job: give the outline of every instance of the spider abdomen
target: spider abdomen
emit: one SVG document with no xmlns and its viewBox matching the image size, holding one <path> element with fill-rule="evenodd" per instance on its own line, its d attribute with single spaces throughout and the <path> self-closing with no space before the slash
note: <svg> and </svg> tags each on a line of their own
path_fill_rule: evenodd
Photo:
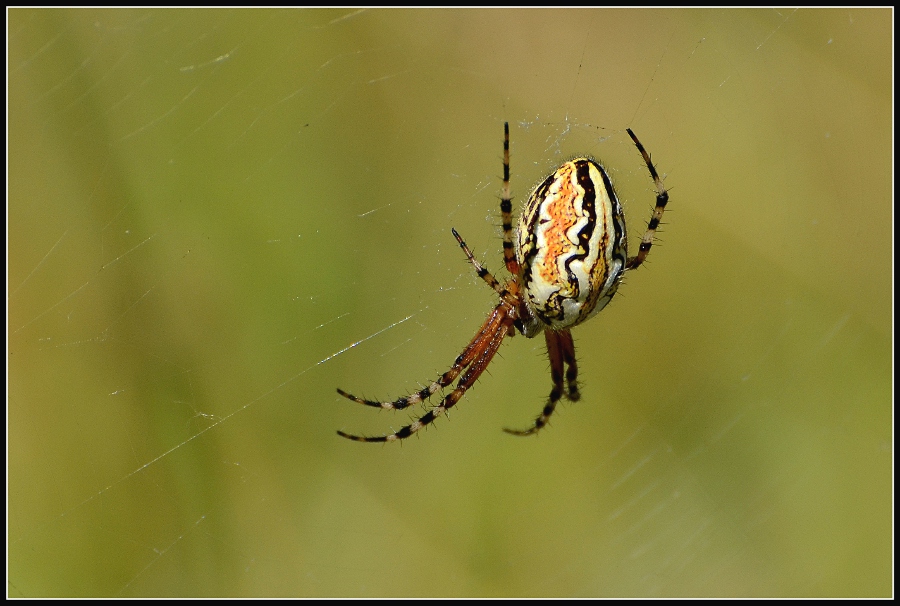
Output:
<svg viewBox="0 0 900 606">
<path fill-rule="evenodd" d="M 616 292 L 627 258 L 626 228 L 622 209 L 607 173 L 599 163 L 587 158 L 577 158 L 564 164 L 537 186 L 529 198 L 518 221 L 516 254 L 520 269 L 525 301 L 531 316 L 524 323 L 526 336 L 535 336 L 544 328 L 563 330 L 577 325 L 600 311 Z"/>
</svg>

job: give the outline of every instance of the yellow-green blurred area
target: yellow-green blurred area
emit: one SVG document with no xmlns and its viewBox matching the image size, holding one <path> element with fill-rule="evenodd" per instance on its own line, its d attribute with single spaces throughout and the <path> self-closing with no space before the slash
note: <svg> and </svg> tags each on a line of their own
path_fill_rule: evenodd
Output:
<svg viewBox="0 0 900 606">
<path fill-rule="evenodd" d="M 889 596 L 892 591 L 892 10 L 34 10 L 8 11 L 8 596 Z M 570 156 L 592 155 L 607 165 L 625 206 L 633 255 L 654 203 L 652 181 L 625 128 L 634 129 L 670 188 L 670 205 L 647 265 L 629 274 L 610 306 L 575 330 L 582 399 L 562 405 L 538 438 L 517 438 L 500 430 L 528 426 L 546 403 L 551 384 L 543 339 L 510 338 L 485 374 L 449 414 L 402 444 L 360 444 L 341 439 L 336 430 L 375 436 L 397 430 L 424 410 L 381 411 L 339 398 L 337 387 L 368 398 L 393 399 L 419 389 L 449 367 L 498 299 L 473 272 L 449 230 L 454 226 L 485 265 L 503 279 L 499 206 L 503 121 L 511 125 L 512 191 L 518 208 L 536 182 Z"/>
</svg>

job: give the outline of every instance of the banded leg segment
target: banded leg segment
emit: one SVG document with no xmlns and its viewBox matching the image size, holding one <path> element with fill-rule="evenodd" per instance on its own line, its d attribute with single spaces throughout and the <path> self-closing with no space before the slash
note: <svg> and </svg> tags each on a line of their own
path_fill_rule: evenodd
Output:
<svg viewBox="0 0 900 606">
<path fill-rule="evenodd" d="M 628 258 L 625 269 L 634 269 L 640 266 L 646 258 L 653 244 L 655 233 L 659 225 L 668 201 L 668 193 L 651 160 L 650 156 L 631 129 L 626 129 L 642 156 L 649 170 L 654 183 L 654 187 L 657 195 L 654 211 L 641 242 L 638 255 Z"/>
<path fill-rule="evenodd" d="M 565 376 L 568 387 L 567 399 L 573 402 L 580 400 L 580 394 L 577 381 L 578 371 L 573 338 L 569 330 L 557 331 L 563 358 L 567 367 Z"/>
<path fill-rule="evenodd" d="M 483 266 L 476 260 L 473 254 L 464 241 L 455 229 L 451 227 L 451 230 L 468 259 L 475 269 L 478 276 L 488 284 L 492 289 L 496 291 L 503 301 L 514 307 L 518 305 L 515 296 L 504 286 Z"/>
<path fill-rule="evenodd" d="M 508 122 L 504 122 L 503 185 L 502 197 L 500 206 L 503 232 L 503 252 L 506 268 L 513 276 L 517 276 L 520 268 L 515 255 L 514 237 L 512 219 L 512 202 L 510 188 L 510 176 L 509 127 Z"/>
<path fill-rule="evenodd" d="M 494 313 L 487 318 L 479 331 L 457 358 L 452 367 L 437 380 L 430 385 L 411 395 L 402 397 L 392 402 L 383 402 L 363 399 L 348 393 L 338 388 L 337 392 L 342 396 L 355 402 L 368 406 L 391 410 L 401 410 L 420 403 L 426 400 L 439 390 L 448 386 L 458 377 L 460 373 L 476 359 L 483 344 L 500 326 L 503 320 Z"/>
<path fill-rule="evenodd" d="M 574 360 L 574 348 L 569 331 L 562 331 L 544 330 L 551 371 L 552 388 L 548 400 L 541 413 L 530 428 L 523 430 L 516 430 L 504 428 L 505 432 L 515 435 L 524 436 L 535 434 L 547 424 L 564 392 L 564 364 L 568 356 L 567 347 L 570 351 L 572 360 Z M 578 399 L 579 395 L 575 381 L 577 377 L 577 365 L 569 383 L 569 399 Z M 574 368 L 570 364 L 570 369 Z"/>
<path fill-rule="evenodd" d="M 501 305 L 494 309 L 491 319 L 491 325 L 495 325 L 496 329 L 488 333 L 487 337 L 481 340 L 474 360 L 461 377 L 455 389 L 443 399 L 441 403 L 433 408 L 411 424 L 390 435 L 372 437 L 352 435 L 341 431 L 336 432 L 341 436 L 355 441 L 366 442 L 385 442 L 401 440 L 407 438 L 428 425 L 455 405 L 480 376 L 493 358 L 508 333 L 508 329 L 512 322 L 508 314 L 509 310 L 506 306 Z"/>
</svg>

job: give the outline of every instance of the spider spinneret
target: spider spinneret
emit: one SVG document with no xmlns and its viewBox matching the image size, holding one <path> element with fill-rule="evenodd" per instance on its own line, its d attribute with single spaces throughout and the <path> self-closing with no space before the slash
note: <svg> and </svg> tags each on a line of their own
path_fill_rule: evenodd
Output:
<svg viewBox="0 0 900 606">
<path fill-rule="evenodd" d="M 501 201 L 504 263 L 512 277 L 503 285 L 477 260 L 455 229 L 450 229 L 478 276 L 497 292 L 500 301 L 449 370 L 423 390 L 388 403 L 362 399 L 338 389 L 340 395 L 361 404 L 386 409 L 400 410 L 427 400 L 438 391 L 457 381 L 457 386 L 427 413 L 393 434 L 369 437 L 337 432 L 341 437 L 364 442 L 397 441 L 411 436 L 454 406 L 485 370 L 504 340 L 518 332 L 529 338 L 544 333 L 550 364 L 552 387 L 547 403 L 531 427 L 524 430 L 503 429 L 514 435 L 533 435 L 547 424 L 560 398 L 578 401 L 578 368 L 570 329 L 601 311 L 616 293 L 625 271 L 639 267 L 646 259 L 668 200 L 668 194 L 648 154 L 631 129 L 626 130 L 643 158 L 653 180 L 656 193 L 656 204 L 636 256 L 628 257 L 624 212 L 607 172 L 599 162 L 582 157 L 564 163 L 535 188 L 524 207 L 514 233 L 509 181 L 509 126 L 504 123 L 503 190 Z"/>
</svg>

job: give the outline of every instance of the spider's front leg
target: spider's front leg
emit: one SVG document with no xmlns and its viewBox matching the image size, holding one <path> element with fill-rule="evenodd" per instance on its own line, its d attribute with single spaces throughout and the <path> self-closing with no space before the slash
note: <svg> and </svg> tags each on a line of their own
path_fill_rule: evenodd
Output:
<svg viewBox="0 0 900 606">
<path fill-rule="evenodd" d="M 411 423 L 392 434 L 380 436 L 361 436 L 338 431 L 338 435 L 351 440 L 363 442 L 384 442 L 401 440 L 409 437 L 428 425 L 458 403 L 465 393 L 475 382 L 486 368 L 509 333 L 512 323 L 511 308 L 502 301 L 493 311 L 478 334 L 466 350 L 470 354 L 465 372 L 460 377 L 455 389 L 444 398 L 439 404 Z"/>
<path fill-rule="evenodd" d="M 368 406 L 391 410 L 401 410 L 420 403 L 428 399 L 435 393 L 453 383 L 463 370 L 476 360 L 485 343 L 497 329 L 499 323 L 496 315 L 491 315 L 486 320 L 478 332 L 454 362 L 450 369 L 430 385 L 413 394 L 401 397 L 393 401 L 385 401 L 369 400 L 355 396 L 339 388 L 337 390 L 338 394 L 352 401 Z"/>
<path fill-rule="evenodd" d="M 516 430 L 504 428 L 506 432 L 514 435 L 525 436 L 535 434 L 549 422 L 549 418 L 553 413 L 559 400 L 563 397 L 566 382 L 568 390 L 565 396 L 571 401 L 577 401 L 580 397 L 577 385 L 577 365 L 575 357 L 574 344 L 571 334 L 568 330 L 562 330 L 556 331 L 548 329 L 544 331 L 551 371 L 552 388 L 546 405 L 535 421 L 533 426 L 525 430 Z"/>
<path fill-rule="evenodd" d="M 460 374 L 467 367 L 476 359 L 481 346 L 484 340 L 490 337 L 490 333 L 496 329 L 496 316 L 491 316 L 485 322 L 478 333 L 454 362 L 453 366 L 436 381 L 413 394 L 401 397 L 393 401 L 379 401 L 360 398 L 341 389 L 337 389 L 338 394 L 352 401 L 368 406 L 392 410 L 401 410 L 425 401 L 438 391 L 450 385 Z M 477 275 L 496 291 L 503 301 L 507 302 L 510 307 L 515 307 L 515 295 L 504 286 L 483 266 L 476 260 L 473 254 L 456 230 L 450 229 L 470 262 L 476 270 Z M 511 325 L 508 330 L 509 337 L 514 335 L 514 330 Z"/>
</svg>

